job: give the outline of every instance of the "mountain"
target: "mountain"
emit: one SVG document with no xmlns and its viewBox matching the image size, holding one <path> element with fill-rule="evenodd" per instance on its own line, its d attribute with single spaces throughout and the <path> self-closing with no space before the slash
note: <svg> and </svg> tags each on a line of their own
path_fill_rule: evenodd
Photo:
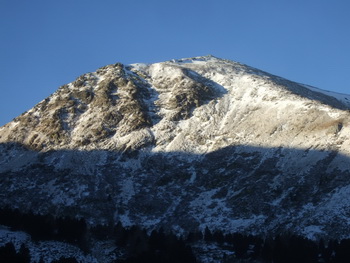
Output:
<svg viewBox="0 0 350 263">
<path fill-rule="evenodd" d="M 333 93 L 288 80 L 239 63 L 210 56 L 204 56 L 152 64 L 108 65 L 92 73 L 84 74 L 71 83 L 61 87 L 53 94 L 0 129 L 0 207 L 8 206 L 38 213 L 85 218 L 90 225 L 122 221 L 124 226 L 139 225 L 149 229 L 161 227 L 181 233 L 206 228 L 263 235 L 290 232 L 313 238 L 350 238 L 349 220 L 350 212 L 349 194 L 350 190 L 350 95 Z"/>
</svg>

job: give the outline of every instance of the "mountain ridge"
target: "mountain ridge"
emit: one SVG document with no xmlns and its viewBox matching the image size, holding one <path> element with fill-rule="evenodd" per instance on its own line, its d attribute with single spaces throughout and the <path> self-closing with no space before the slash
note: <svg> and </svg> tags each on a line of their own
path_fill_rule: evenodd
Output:
<svg viewBox="0 0 350 263">
<path fill-rule="evenodd" d="M 64 86 L 30 110 L 0 129 L 0 142 L 15 141 L 39 150 L 65 148 L 120 149 L 130 142 L 128 147 L 139 149 L 149 144 L 154 145 L 158 133 L 163 137 L 174 136 L 168 127 L 180 129 L 187 119 L 195 119 L 193 114 L 204 115 L 208 118 L 217 112 L 227 118 L 231 118 L 230 111 L 241 111 L 238 106 L 250 114 L 263 106 L 269 110 L 274 107 L 271 103 L 281 103 L 286 108 L 288 102 L 294 102 L 289 106 L 304 111 L 315 107 L 311 104 L 321 102 L 323 108 L 320 113 L 342 115 L 342 110 L 335 113 L 333 109 L 347 110 L 349 107 L 335 98 L 313 90 L 301 85 L 238 63 L 209 56 L 189 59 L 184 59 L 152 64 L 137 64 L 125 66 L 119 63 L 101 68 L 94 73 L 88 73 L 79 77 L 73 82 Z M 341 127 L 343 118 L 341 115 L 336 121 Z M 256 104 L 255 108 L 247 104 Z M 335 120 L 331 117 L 329 123 Z M 236 101 L 236 105 L 229 101 Z M 166 130 L 162 134 L 159 130 Z M 198 111 L 200 107 L 204 111 Z M 328 108 L 327 104 L 333 108 Z"/>
</svg>

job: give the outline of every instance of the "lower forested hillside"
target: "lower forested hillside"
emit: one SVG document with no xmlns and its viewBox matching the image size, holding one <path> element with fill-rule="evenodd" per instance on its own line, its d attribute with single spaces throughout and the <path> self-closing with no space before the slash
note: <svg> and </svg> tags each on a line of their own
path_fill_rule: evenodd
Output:
<svg viewBox="0 0 350 263">
<path fill-rule="evenodd" d="M 247 262 L 300 263 L 305 262 L 333 263 L 350 262 L 350 239 L 336 240 L 311 240 L 300 236 L 287 233 L 276 236 L 263 236 L 246 235 L 242 233 L 229 233 L 207 228 L 202 231 L 194 231 L 181 236 L 177 233 L 166 232 L 162 229 L 152 230 L 143 229 L 139 226 L 125 227 L 120 223 L 113 225 L 104 225 L 88 226 L 83 219 L 63 218 L 57 218 L 51 215 L 40 215 L 32 213 L 22 213 L 18 209 L 2 208 L 0 212 L 0 224 L 12 231 L 21 231 L 30 235 L 30 242 L 25 242 L 19 245 L 0 239 L 0 262 L 46 262 L 59 263 L 83 262 L 79 256 L 65 255 L 64 251 L 58 253 L 55 260 L 43 250 L 39 256 L 33 247 L 33 243 L 55 241 L 69 244 L 78 248 L 92 262 L 101 262 L 95 248 L 96 244 L 109 241 L 109 250 L 114 251 L 110 255 L 108 262 L 123 263 L 181 263 L 220 262 L 224 263 L 233 262 Z"/>
</svg>

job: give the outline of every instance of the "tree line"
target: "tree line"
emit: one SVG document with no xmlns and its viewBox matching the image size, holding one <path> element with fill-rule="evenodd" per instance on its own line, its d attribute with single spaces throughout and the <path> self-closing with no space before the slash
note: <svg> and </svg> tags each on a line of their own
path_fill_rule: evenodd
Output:
<svg viewBox="0 0 350 263">
<path fill-rule="evenodd" d="M 319 241 L 311 240 L 301 236 L 290 234 L 283 234 L 271 237 L 263 237 L 238 233 L 230 233 L 217 230 L 211 230 L 207 227 L 204 231 L 193 231 L 184 236 L 179 236 L 161 229 L 149 232 L 139 226 L 125 227 L 120 223 L 113 225 L 98 225 L 88 227 L 84 219 L 78 219 L 66 217 L 58 218 L 48 215 L 39 215 L 32 212 L 22 213 L 18 209 L 0 208 L 0 224 L 10 227 L 14 231 L 23 231 L 31 235 L 32 241 L 54 240 L 69 243 L 78 247 L 87 254 L 97 240 L 114 240 L 116 245 L 123 255 L 114 262 L 119 263 L 164 263 L 200 263 L 192 249 L 199 244 L 204 246 L 214 244 L 223 251 L 230 251 L 226 255 L 222 255 L 223 263 L 236 262 L 240 260 L 251 262 L 292 263 L 335 263 L 350 262 L 350 239 Z M 30 253 L 24 243 L 17 252 L 12 242 L 0 247 L 0 262 L 30 262 Z M 54 263 L 76 263 L 76 259 L 63 257 Z"/>
<path fill-rule="evenodd" d="M 68 217 L 59 217 L 57 218 L 51 215 L 45 215 L 35 214 L 32 212 L 24 213 L 17 209 L 12 209 L 8 207 L 0 208 L 0 224 L 10 227 L 13 231 L 22 231 L 28 233 L 34 241 L 51 240 L 66 242 L 77 246 L 84 250 L 86 250 L 85 234 L 87 233 L 87 226 L 84 219 L 75 219 Z"/>
</svg>

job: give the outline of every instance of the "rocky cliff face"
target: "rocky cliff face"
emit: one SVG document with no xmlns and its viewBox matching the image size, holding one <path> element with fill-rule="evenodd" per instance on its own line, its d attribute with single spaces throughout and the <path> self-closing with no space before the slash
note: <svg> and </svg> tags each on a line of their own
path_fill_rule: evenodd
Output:
<svg viewBox="0 0 350 263">
<path fill-rule="evenodd" d="M 348 220 L 350 209 L 348 200 L 350 168 L 350 113 L 350 96 L 331 93 L 290 81 L 238 63 L 207 56 L 153 64 L 111 65 L 101 68 L 59 88 L 54 94 L 0 129 L 0 172 L 1 204 L 53 214 L 85 217 L 91 224 L 99 222 L 121 221 L 126 225 L 138 224 L 151 228 L 163 226 L 182 231 L 206 228 L 258 233 L 289 231 L 314 237 L 320 236 L 349 237 Z"/>
</svg>

